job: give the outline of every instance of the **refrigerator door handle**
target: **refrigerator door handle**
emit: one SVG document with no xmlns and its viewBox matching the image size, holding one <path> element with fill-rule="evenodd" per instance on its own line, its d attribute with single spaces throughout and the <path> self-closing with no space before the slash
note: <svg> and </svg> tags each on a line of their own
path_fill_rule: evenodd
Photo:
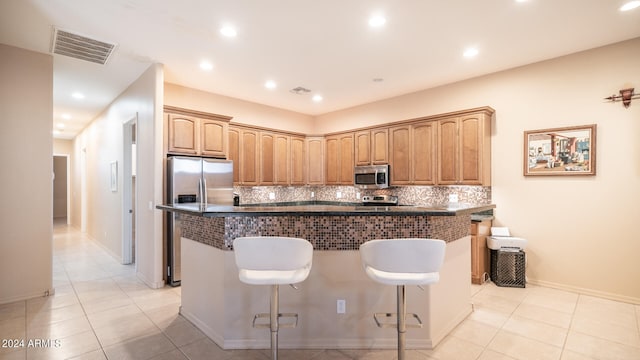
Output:
<svg viewBox="0 0 640 360">
<path fill-rule="evenodd" d="M 206 179 L 207 178 L 203 178 L 202 181 L 203 186 L 203 190 L 202 194 L 203 194 L 202 200 L 202 204 L 206 207 L 208 204 L 208 193 Z"/>
</svg>

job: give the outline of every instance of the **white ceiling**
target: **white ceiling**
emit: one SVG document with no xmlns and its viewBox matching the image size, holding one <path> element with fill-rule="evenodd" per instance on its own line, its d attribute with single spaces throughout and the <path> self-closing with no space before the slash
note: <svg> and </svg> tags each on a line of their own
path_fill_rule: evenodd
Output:
<svg viewBox="0 0 640 360">
<path fill-rule="evenodd" d="M 618 11 L 627 0 L 465 0 L 220 0 L 1 0 L 0 5 L 0 43 L 49 54 L 52 26 L 118 45 L 106 66 L 54 55 L 54 125 L 62 121 L 67 125 L 58 138 L 72 138 L 152 63 L 164 63 L 165 81 L 220 94 L 312 115 L 316 115 L 560 56 L 640 36 L 640 8 L 625 12 Z M 370 28 L 367 20 L 377 12 L 388 20 L 382 28 Z M 226 38 L 218 32 L 224 24 L 232 24 L 237 30 L 236 38 Z M 480 53 L 470 60 L 461 54 L 470 46 L 476 46 Z M 308 95 L 293 94 L 289 90 L 299 86 L 312 90 Z M 198 64 L 205 59 L 214 64 L 208 73 L 201 70 Z M 263 86 L 268 79 L 277 82 L 277 89 L 269 90 Z M 70 96 L 78 90 L 87 97 L 80 102 Z M 318 103 L 311 101 L 312 94 L 321 94 L 324 99 Z M 70 121 L 60 118 L 65 113 L 71 115 Z"/>
</svg>

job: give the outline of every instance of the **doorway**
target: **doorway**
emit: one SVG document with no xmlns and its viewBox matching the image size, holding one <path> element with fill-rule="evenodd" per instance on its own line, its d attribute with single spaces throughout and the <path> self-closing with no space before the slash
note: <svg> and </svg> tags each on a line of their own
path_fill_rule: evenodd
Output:
<svg viewBox="0 0 640 360">
<path fill-rule="evenodd" d="M 53 155 L 53 170 L 54 174 L 53 185 L 53 222 L 57 225 L 68 225 L 70 220 L 69 209 L 69 155 Z"/>
<path fill-rule="evenodd" d="M 136 253 L 137 201 L 137 186 L 136 179 L 137 157 L 137 114 L 132 118 L 123 124 L 123 204 L 122 214 L 123 218 L 122 249 L 122 264 L 131 264 L 135 263 Z"/>
</svg>

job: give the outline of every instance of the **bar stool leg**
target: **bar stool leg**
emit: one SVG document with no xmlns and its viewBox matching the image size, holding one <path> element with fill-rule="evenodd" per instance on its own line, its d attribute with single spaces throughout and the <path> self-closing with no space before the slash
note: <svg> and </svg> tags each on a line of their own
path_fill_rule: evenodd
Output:
<svg viewBox="0 0 640 360">
<path fill-rule="evenodd" d="M 270 320 L 271 342 L 271 351 L 273 360 L 277 360 L 278 356 L 278 347 L 279 313 L 279 285 L 272 285 L 271 288 L 270 311 Z"/>
<path fill-rule="evenodd" d="M 405 349 L 406 321 L 406 300 L 405 285 L 397 285 L 397 321 L 398 343 L 398 360 L 405 360 Z"/>
</svg>

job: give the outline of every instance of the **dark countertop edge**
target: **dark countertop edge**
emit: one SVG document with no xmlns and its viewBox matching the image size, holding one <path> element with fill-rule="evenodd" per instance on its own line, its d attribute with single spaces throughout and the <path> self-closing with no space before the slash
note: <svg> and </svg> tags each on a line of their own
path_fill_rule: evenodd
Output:
<svg viewBox="0 0 640 360">
<path fill-rule="evenodd" d="M 177 208 L 171 205 L 157 205 L 156 208 L 161 210 L 206 217 L 248 217 L 271 216 L 453 216 L 471 214 L 481 212 L 495 208 L 495 204 L 484 204 L 482 205 L 465 205 L 466 207 L 460 209 L 450 208 L 443 209 L 439 207 L 430 208 L 428 207 L 413 207 L 409 206 L 393 207 L 358 207 L 358 211 L 353 207 L 347 207 L 343 210 L 334 209 L 330 210 L 315 210 L 293 209 L 287 206 L 274 207 L 268 210 L 253 210 L 254 206 L 250 206 L 246 207 L 242 206 L 235 207 L 231 206 L 211 207 L 205 211 L 183 208 Z"/>
</svg>

